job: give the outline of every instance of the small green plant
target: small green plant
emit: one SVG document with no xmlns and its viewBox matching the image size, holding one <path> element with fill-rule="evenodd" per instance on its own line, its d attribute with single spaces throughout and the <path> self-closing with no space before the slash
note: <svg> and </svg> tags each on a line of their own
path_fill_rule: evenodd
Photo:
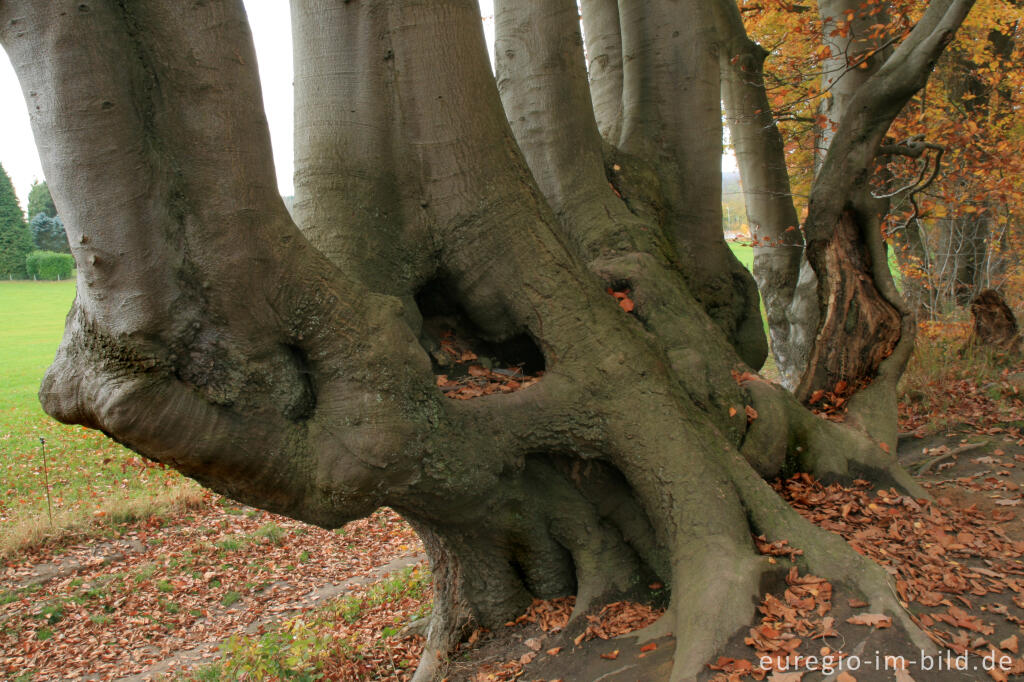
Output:
<svg viewBox="0 0 1024 682">
<path fill-rule="evenodd" d="M 324 678 L 323 673 L 318 670 L 319 665 L 326 657 L 333 645 L 329 634 L 317 632 L 315 628 L 300 619 L 285 621 L 280 630 L 257 637 L 232 636 L 220 649 L 225 655 L 225 663 L 197 672 L 193 679 L 197 680 L 232 679 L 285 679 L 300 682 L 313 682 Z"/>
<path fill-rule="evenodd" d="M 219 541 L 216 543 L 216 547 L 223 552 L 232 552 L 240 550 L 244 546 L 242 541 L 234 537 L 230 537 Z"/>
<path fill-rule="evenodd" d="M 140 567 L 134 578 L 136 583 L 140 583 L 149 580 L 155 574 L 158 569 L 157 563 L 147 563 Z"/>
<path fill-rule="evenodd" d="M 254 537 L 263 538 L 272 544 L 278 545 L 282 543 L 286 532 L 281 527 L 274 523 L 267 523 L 262 526 L 253 533 Z"/>
<path fill-rule="evenodd" d="M 44 627 L 37 631 L 35 636 L 38 641 L 45 641 L 51 638 L 54 634 L 52 629 Z"/>
<path fill-rule="evenodd" d="M 57 603 L 50 603 L 43 606 L 39 613 L 37 615 L 40 617 L 45 619 L 51 625 L 60 621 L 64 617 L 63 604 Z"/>
<path fill-rule="evenodd" d="M 221 604 L 225 607 L 229 607 L 239 601 L 242 597 L 241 593 L 232 590 L 225 593 L 221 600 Z"/>
<path fill-rule="evenodd" d="M 159 604 L 167 613 L 172 614 L 176 614 L 180 612 L 180 606 L 174 602 L 164 599 L 159 600 Z"/>
</svg>

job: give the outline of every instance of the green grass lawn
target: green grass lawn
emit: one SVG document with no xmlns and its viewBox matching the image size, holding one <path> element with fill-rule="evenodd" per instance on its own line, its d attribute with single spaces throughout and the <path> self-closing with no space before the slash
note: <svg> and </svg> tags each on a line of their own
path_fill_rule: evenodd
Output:
<svg viewBox="0 0 1024 682">
<path fill-rule="evenodd" d="M 0 423 L 0 557 L 22 542 L 36 542 L 53 533 L 49 523 L 45 482 L 48 478 L 55 529 L 81 526 L 84 522 L 130 518 L 174 497 L 181 490 L 182 476 L 152 465 L 98 433 L 81 427 L 60 425 L 42 411 L 37 396 L 39 384 L 59 345 L 66 316 L 76 293 L 74 281 L 56 282 L 0 282 Z M 44 477 L 41 438 L 45 439 L 48 468 Z"/>
<path fill-rule="evenodd" d="M 733 241 L 729 241 L 728 244 L 733 253 L 737 258 L 748 270 L 752 270 L 753 260 L 753 247 L 748 243 L 741 243 Z"/>
</svg>

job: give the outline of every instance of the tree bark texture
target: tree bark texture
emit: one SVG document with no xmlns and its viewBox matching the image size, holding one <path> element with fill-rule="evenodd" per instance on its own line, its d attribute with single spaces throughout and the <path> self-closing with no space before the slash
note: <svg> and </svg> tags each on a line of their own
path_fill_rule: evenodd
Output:
<svg viewBox="0 0 1024 682">
<path fill-rule="evenodd" d="M 444 655 L 472 625 L 499 626 L 538 597 L 577 594 L 577 616 L 607 599 L 643 592 L 654 577 L 672 588 L 668 613 L 647 635 L 673 631 L 678 642 L 672 679 L 692 679 L 725 639 L 751 618 L 762 580 L 777 570 L 755 552 L 750 532 L 802 547 L 807 568 L 849 586 L 908 624 L 880 568 L 800 518 L 762 480 L 784 472 L 807 471 L 831 481 L 864 476 L 918 495 L 924 492 L 864 433 L 811 416 L 790 394 L 748 372 L 750 298 L 723 250 L 721 223 L 698 188 L 719 175 L 720 122 L 712 122 L 712 77 L 688 66 L 683 79 L 703 141 L 672 110 L 672 60 L 694 59 L 717 74 L 717 59 L 701 38 L 701 10 L 684 20 L 654 2 L 649 17 L 623 12 L 624 78 L 641 82 L 624 88 L 622 182 L 644 199 L 635 210 L 607 186 L 596 123 L 580 88 L 556 112 L 576 119 L 581 164 L 574 176 L 530 171 L 529 164 L 572 165 L 535 111 L 555 107 L 545 90 L 584 77 L 568 4 L 529 2 L 558 29 L 537 48 L 552 56 L 547 80 L 516 14 L 501 9 L 502 93 L 530 103 L 507 115 L 488 64 L 477 8 L 473 0 L 307 1 L 293 3 L 296 59 L 296 222 L 277 195 L 252 43 L 240 1 L 122 3 L 111 0 L 42 3 L 25 1 L 0 3 L 0 36 L 22 83 L 49 183 L 62 210 L 78 267 L 78 290 L 61 347 L 39 393 L 45 409 L 59 419 L 100 429 L 133 449 L 242 501 L 330 528 L 389 504 L 415 526 L 429 551 L 435 576 L 435 606 L 419 680 L 433 678 Z M 464 401 L 447 400 L 437 386 L 429 350 L 438 317 L 475 330 L 483 341 L 533 350 L 545 367 L 542 379 L 525 390 Z M 609 284 L 631 286 L 637 308 L 627 313 L 606 291 Z M 705 276 L 730 291 L 720 309 L 705 295 Z M 603 217 L 589 225 L 582 194 L 590 194 Z M 537 69 L 536 91 L 517 81 Z M 668 158 L 692 147 L 693 158 Z"/>
<path fill-rule="evenodd" d="M 803 255 L 804 242 L 792 197 L 783 139 L 775 121 L 765 88 L 764 63 L 768 53 L 748 37 L 736 4 L 731 0 L 717 0 L 715 7 L 720 34 L 719 62 L 722 81 L 722 98 L 743 186 L 745 206 L 751 234 L 755 238 L 753 272 L 766 312 L 772 352 L 783 386 L 794 389 L 807 366 L 810 348 L 818 325 L 815 275 Z"/>
</svg>

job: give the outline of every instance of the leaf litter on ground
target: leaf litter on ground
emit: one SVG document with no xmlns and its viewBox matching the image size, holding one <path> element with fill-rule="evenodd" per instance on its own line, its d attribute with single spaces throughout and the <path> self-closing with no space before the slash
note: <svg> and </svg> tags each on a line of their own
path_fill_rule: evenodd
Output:
<svg viewBox="0 0 1024 682">
<path fill-rule="evenodd" d="M 11 678 L 31 671 L 35 680 L 59 680 L 88 676 L 112 680 L 138 671 L 205 642 L 220 642 L 277 612 L 283 603 L 302 608 L 316 587 L 344 583 L 400 556 L 423 551 L 416 534 L 392 511 L 383 509 L 336 532 L 315 528 L 290 519 L 246 508 L 208 493 L 202 506 L 178 518 L 155 517 L 121 526 L 119 536 L 111 542 L 122 551 L 102 556 L 91 541 L 65 548 L 43 547 L 8 560 L 2 570 L 7 588 L 0 596 L 0 673 Z M 31 578 L 38 566 L 68 563 L 73 567 L 46 582 L 32 584 Z"/>
</svg>

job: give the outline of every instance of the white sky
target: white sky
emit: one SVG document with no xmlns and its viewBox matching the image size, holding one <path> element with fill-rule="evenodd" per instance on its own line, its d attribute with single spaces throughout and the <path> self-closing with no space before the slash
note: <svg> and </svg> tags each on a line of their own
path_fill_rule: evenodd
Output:
<svg viewBox="0 0 1024 682">
<path fill-rule="evenodd" d="M 292 58 L 289 7 L 285 0 L 244 0 L 254 37 L 263 89 L 265 108 L 269 124 L 280 192 L 283 196 L 293 194 L 293 137 Z M 44 179 L 21 90 L 12 67 L 5 53 L 0 49 L 0 128 L 3 132 L 0 142 L 0 163 L 11 177 L 24 211 L 31 183 Z M 488 44 L 493 46 L 493 0 L 479 0 Z"/>
</svg>

